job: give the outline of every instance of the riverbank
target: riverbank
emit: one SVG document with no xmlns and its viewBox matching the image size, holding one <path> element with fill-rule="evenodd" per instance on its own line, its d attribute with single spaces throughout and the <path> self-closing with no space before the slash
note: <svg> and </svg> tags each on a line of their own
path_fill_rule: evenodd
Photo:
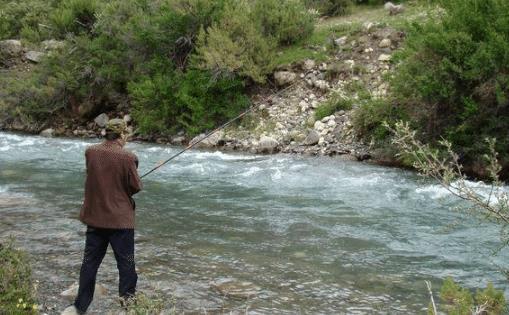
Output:
<svg viewBox="0 0 509 315">
<path fill-rule="evenodd" d="M 313 41 L 316 45 L 302 47 L 294 46 L 279 52 L 280 64 L 271 77 L 274 86 L 252 86 L 250 94 L 251 104 L 258 109 L 238 123 L 216 134 L 199 145 L 203 148 L 258 153 L 288 153 L 327 156 L 339 156 L 343 159 L 362 161 L 367 160 L 380 164 L 399 165 L 397 158 L 375 148 L 369 139 L 364 139 L 356 132 L 355 111 L 369 99 L 384 98 L 389 87 L 385 79 L 392 69 L 391 59 L 404 40 L 405 34 L 402 30 L 403 22 L 419 17 L 417 6 L 411 6 L 402 15 L 390 16 L 382 7 L 363 9 L 347 17 L 323 19 L 317 24 Z M 160 133 L 146 135 L 138 133 L 136 121 L 132 119 L 130 104 L 128 100 L 115 108 L 88 118 L 80 115 L 85 104 L 75 104 L 68 110 L 54 114 L 54 119 L 42 122 L 26 122 L 20 117 L 5 116 L 0 121 L 0 130 L 36 133 L 46 136 L 89 138 L 101 137 L 106 121 L 111 118 L 124 118 L 130 125 L 133 140 L 152 142 L 161 144 L 186 145 L 201 136 L 192 137 L 181 131 L 171 135 Z M 18 75 L 21 80 L 37 66 L 38 59 L 32 57 L 47 54 L 65 44 L 57 41 L 48 41 L 43 44 L 44 50 L 36 53 L 20 43 L 15 45 L 20 52 L 20 59 L 13 59 L 7 74 L 14 76 Z"/>
</svg>

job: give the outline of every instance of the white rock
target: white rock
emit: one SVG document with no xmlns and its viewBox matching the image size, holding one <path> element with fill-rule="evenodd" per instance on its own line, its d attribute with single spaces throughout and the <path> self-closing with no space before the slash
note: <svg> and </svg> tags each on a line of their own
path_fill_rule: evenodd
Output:
<svg viewBox="0 0 509 315">
<path fill-rule="evenodd" d="M 35 63 L 39 63 L 44 55 L 45 55 L 44 53 L 35 51 L 29 51 L 25 53 L 24 56 L 26 59 Z"/>
<path fill-rule="evenodd" d="M 305 60 L 303 65 L 303 69 L 308 71 L 313 69 L 315 66 L 316 65 L 314 60 L 310 59 L 306 59 L 308 60 Z"/>
<path fill-rule="evenodd" d="M 345 60 L 345 64 L 349 65 L 350 69 L 354 69 L 353 68 L 355 64 L 355 61 L 353 60 Z"/>
<path fill-rule="evenodd" d="M 50 128 L 49 128 L 47 129 L 46 129 L 40 132 L 40 136 L 47 137 L 53 137 L 54 133 L 54 129 Z"/>
<path fill-rule="evenodd" d="M 336 127 L 337 124 L 335 120 L 333 118 L 331 121 L 330 119 L 327 123 L 327 126 L 332 128 Z"/>
<path fill-rule="evenodd" d="M 373 28 L 375 25 L 374 23 L 367 21 L 369 22 L 364 22 L 363 25 L 363 30 L 366 32 L 370 32 Z"/>
<path fill-rule="evenodd" d="M 318 80 L 314 82 L 314 85 L 321 90 L 323 90 L 325 91 L 329 89 L 329 85 L 327 81 L 323 80 Z"/>
<path fill-rule="evenodd" d="M 381 48 L 386 48 L 390 47 L 392 43 L 390 39 L 388 38 L 384 38 L 386 39 L 381 40 L 378 46 Z"/>
<path fill-rule="evenodd" d="M 346 44 L 348 38 L 347 36 L 343 36 L 343 37 L 338 38 L 334 40 L 334 43 L 338 46 L 342 46 Z"/>
<path fill-rule="evenodd" d="M 54 50 L 62 48 L 66 45 L 65 44 L 63 41 L 59 41 L 54 39 L 49 39 L 51 40 L 46 40 L 42 42 L 42 45 L 45 50 Z"/>
<path fill-rule="evenodd" d="M 11 40 L 4 40 L 0 41 L 0 53 L 1 53 L 8 56 L 9 57 L 15 57 L 20 55 L 23 49 L 21 42 L 22 41 L 16 40 Z"/>
<path fill-rule="evenodd" d="M 315 109 L 318 108 L 319 104 L 320 103 L 316 100 L 312 100 L 314 101 L 311 101 L 311 107 Z"/>
<path fill-rule="evenodd" d="M 276 82 L 277 85 L 282 86 L 292 83 L 297 77 L 297 76 L 294 72 L 286 71 L 279 71 L 274 73 L 274 78 Z"/>
<path fill-rule="evenodd" d="M 79 287 L 78 283 L 76 282 L 71 285 L 67 290 L 63 291 L 60 295 L 63 297 L 70 299 L 74 299 L 77 295 Z M 104 286 L 100 284 L 96 284 L 95 287 L 94 295 L 94 299 L 104 296 L 107 294 L 107 290 Z"/>
<path fill-rule="evenodd" d="M 369 47 L 370 48 L 366 48 L 364 51 L 364 53 L 370 53 L 374 51 L 373 48 Z"/>
<path fill-rule="evenodd" d="M 109 120 L 109 118 L 107 114 L 103 113 L 99 115 L 94 119 L 94 121 L 98 126 L 102 128 L 105 127 Z"/>
<path fill-rule="evenodd" d="M 320 121 L 316 121 L 314 124 L 314 129 L 318 131 L 322 131 L 325 127 L 325 124 L 324 123 Z"/>
<path fill-rule="evenodd" d="M 197 144 L 196 147 L 200 148 L 208 148 L 215 147 L 219 145 L 221 140 L 224 138 L 224 133 L 223 131 L 219 131 L 209 136 L 208 138 L 204 139 L 206 134 L 201 134 L 193 138 L 190 143 L 191 145 L 200 142 Z M 203 139 L 203 141 L 199 142 L 200 140 Z"/>
<path fill-rule="evenodd" d="M 128 114 L 124 115 L 123 119 L 126 124 L 130 123 L 132 121 L 132 117 Z"/>
<path fill-rule="evenodd" d="M 385 54 L 381 54 L 378 59 L 378 61 L 385 62 L 387 62 L 391 60 L 391 55 Z"/>
<path fill-rule="evenodd" d="M 309 97 L 309 99 L 313 100 L 314 99 L 317 97 L 313 94 L 310 94 Z"/>
</svg>

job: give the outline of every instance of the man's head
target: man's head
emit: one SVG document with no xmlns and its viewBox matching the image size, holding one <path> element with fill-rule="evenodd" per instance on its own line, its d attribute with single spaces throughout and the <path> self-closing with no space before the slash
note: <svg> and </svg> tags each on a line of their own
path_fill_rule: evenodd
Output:
<svg viewBox="0 0 509 315">
<path fill-rule="evenodd" d="M 124 120 L 120 119 L 112 119 L 107 122 L 106 127 L 106 133 L 105 138 L 108 140 L 115 140 L 120 139 L 124 141 L 126 137 L 127 133 L 127 125 Z"/>
</svg>

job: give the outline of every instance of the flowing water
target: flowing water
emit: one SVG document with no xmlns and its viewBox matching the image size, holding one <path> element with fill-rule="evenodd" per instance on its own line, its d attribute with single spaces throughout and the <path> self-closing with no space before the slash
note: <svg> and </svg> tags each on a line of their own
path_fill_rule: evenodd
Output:
<svg viewBox="0 0 509 315">
<path fill-rule="evenodd" d="M 492 281 L 498 288 L 506 288 L 507 281 L 499 271 L 499 267 L 506 267 L 509 256 L 506 250 L 492 256 L 500 243 L 497 226 L 484 224 L 451 210 L 458 203 L 438 186 L 421 180 L 411 172 L 330 158 L 303 157 L 290 155 L 262 156 L 199 151 L 191 151 L 144 179 L 144 191 L 137 195 L 137 263 L 140 291 L 165 295 L 177 312 L 200 313 L 299 314 L 424 314 L 429 300 L 424 280 L 431 280 L 436 292 L 445 277 L 452 276 L 463 285 L 473 289 Z M 15 236 L 17 245 L 29 251 L 33 262 L 34 276 L 39 282 L 39 294 L 49 313 L 55 313 L 70 302 L 58 295 L 77 280 L 84 246 L 84 227 L 77 219 L 83 192 L 85 147 L 99 140 L 55 139 L 0 133 L 0 239 Z M 116 300 L 117 273 L 114 260 L 109 250 L 98 275 L 98 281 L 108 289 L 108 294 L 91 305 L 91 314 L 118 312 Z M 141 173 L 179 149 L 151 144 L 129 143 L 127 147 L 139 156 Z M 233 286 L 245 286 L 254 294 L 247 299 L 228 295 L 216 289 L 214 283 L 229 282 Z"/>
</svg>

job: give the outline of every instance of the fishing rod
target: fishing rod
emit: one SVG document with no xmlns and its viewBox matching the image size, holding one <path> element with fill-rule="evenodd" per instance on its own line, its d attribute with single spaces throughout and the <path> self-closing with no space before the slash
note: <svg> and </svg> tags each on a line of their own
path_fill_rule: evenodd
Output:
<svg viewBox="0 0 509 315">
<path fill-rule="evenodd" d="M 243 117 L 247 114 L 253 111 L 265 102 L 260 102 L 258 105 L 252 106 L 245 111 L 210 132 L 203 137 L 194 142 L 192 142 L 182 150 L 160 163 L 149 171 L 142 175 L 140 178 L 144 178 L 156 170 L 160 168 L 172 160 L 176 158 L 192 148 L 203 141 L 208 138 L 215 133 L 225 128 L 234 122 Z M 289 89 L 295 85 L 295 83 L 283 89 L 262 100 L 265 101 L 270 98 L 280 94 Z"/>
</svg>

